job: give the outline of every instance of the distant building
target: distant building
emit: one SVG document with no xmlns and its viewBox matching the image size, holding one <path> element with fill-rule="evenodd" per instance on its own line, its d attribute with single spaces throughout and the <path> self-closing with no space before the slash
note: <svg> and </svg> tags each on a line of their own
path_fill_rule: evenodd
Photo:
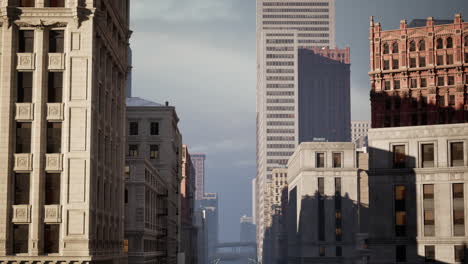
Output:
<svg viewBox="0 0 468 264">
<path fill-rule="evenodd" d="M 361 138 L 367 136 L 367 133 L 371 126 L 371 122 L 369 121 L 352 121 L 351 124 L 351 142 L 355 142 Z"/>
<path fill-rule="evenodd" d="M 202 200 L 204 196 L 205 173 L 205 166 L 206 154 L 195 153 L 191 155 L 193 164 L 194 164 L 195 170 L 195 176 L 196 190 L 195 199 L 198 201 Z"/>
<path fill-rule="evenodd" d="M 409 27 L 405 20 L 401 20 L 399 29 L 383 31 L 380 23 L 375 23 L 372 17 L 370 24 L 371 56 L 370 67 L 372 122 L 374 128 L 462 123 L 468 122 L 468 95 L 465 87 L 468 83 L 468 75 L 462 65 L 468 64 L 468 36 L 466 32 L 468 22 L 463 22 L 461 15 L 457 14 L 451 23 L 442 22 L 437 24 L 432 17 L 428 18 L 423 26 L 419 20 L 411 24 L 421 27 Z"/>
<path fill-rule="evenodd" d="M 131 48 L 129 46 L 128 50 L 129 66 L 129 71 L 127 74 L 127 79 L 126 92 L 126 96 L 127 98 L 132 97 L 132 89 L 133 85 L 132 74 L 133 57 L 133 53 Z"/>
<path fill-rule="evenodd" d="M 254 226 L 252 217 L 249 217 L 245 215 L 240 218 L 240 242 L 255 242 L 256 233 L 255 224 Z"/>
<path fill-rule="evenodd" d="M 218 233 L 219 235 L 219 214 L 218 193 L 205 193 L 204 197 L 201 201 L 201 206 L 205 213 L 206 223 L 205 228 L 207 243 L 207 257 L 210 262 L 217 251 L 216 245 L 217 245 L 219 241 Z"/>
<path fill-rule="evenodd" d="M 126 151 L 127 150 L 127 159 L 143 158 L 148 160 L 166 182 L 167 186 L 167 210 L 162 215 L 152 214 L 148 210 L 144 214 L 144 218 L 133 215 L 127 215 L 127 218 L 136 217 L 137 223 L 145 226 L 145 232 L 149 232 L 153 235 L 144 241 L 140 241 L 135 245 L 129 244 L 129 249 L 133 249 L 140 254 L 146 254 L 145 251 L 154 252 L 159 247 L 155 245 L 162 245 L 162 251 L 167 253 L 159 258 L 167 264 L 177 264 L 181 228 L 180 187 L 182 176 L 182 138 L 177 125 L 179 120 L 175 108 L 167 103 L 163 105 L 136 97 L 127 98 L 127 127 L 128 131 Z M 161 201 L 151 186 L 147 186 L 134 194 L 138 198 L 144 197 L 146 203 L 154 205 Z M 150 210 L 156 206 L 145 207 Z M 142 242 L 147 242 L 145 247 Z"/>
</svg>

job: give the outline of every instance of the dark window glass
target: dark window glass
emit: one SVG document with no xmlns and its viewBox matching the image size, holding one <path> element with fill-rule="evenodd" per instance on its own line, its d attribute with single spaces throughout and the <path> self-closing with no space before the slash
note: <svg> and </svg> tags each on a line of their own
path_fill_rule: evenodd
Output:
<svg viewBox="0 0 468 264">
<path fill-rule="evenodd" d="M 341 153 L 333 153 L 333 168 L 341 168 L 342 166 L 341 161 L 342 163 L 342 157 Z"/>
<path fill-rule="evenodd" d="M 138 145 L 132 145 L 134 144 L 130 145 L 129 146 L 129 156 L 132 157 L 138 157 L 139 153 L 138 155 Z"/>
<path fill-rule="evenodd" d="M 424 56 L 420 56 L 422 57 L 419 57 L 419 66 L 422 67 L 426 67 L 426 58 Z"/>
<path fill-rule="evenodd" d="M 411 52 L 416 51 L 416 43 L 413 41 L 411 41 L 409 45 L 409 51 Z"/>
<path fill-rule="evenodd" d="M 52 53 L 63 53 L 64 51 L 64 31 L 62 30 L 51 30 L 49 33 L 49 52 Z"/>
<path fill-rule="evenodd" d="M 18 75 L 17 84 L 17 102 L 22 103 L 31 103 L 32 101 L 33 76 L 33 72 L 18 72 L 17 77 Z"/>
<path fill-rule="evenodd" d="M 130 122 L 129 127 L 129 135 L 138 135 L 139 131 L 138 130 L 138 122 Z"/>
<path fill-rule="evenodd" d="M 397 245 L 396 248 L 396 262 L 406 262 L 406 246 L 402 245 Z"/>
<path fill-rule="evenodd" d="M 457 225 L 464 225 L 464 211 L 462 210 L 454 210 L 454 224 Z"/>
<path fill-rule="evenodd" d="M 325 154 L 323 153 L 316 153 L 316 168 L 324 168 L 325 166 Z"/>
<path fill-rule="evenodd" d="M 435 262 L 435 246 L 425 246 L 425 262 Z"/>
<path fill-rule="evenodd" d="M 128 204 L 128 191 L 129 190 L 125 189 L 125 194 L 124 198 L 125 204 Z"/>
<path fill-rule="evenodd" d="M 434 144 L 422 144 L 422 166 L 423 168 L 434 167 Z"/>
<path fill-rule="evenodd" d="M 384 60 L 384 65 L 383 69 L 385 70 L 389 70 L 390 68 L 390 64 L 389 60 Z"/>
<path fill-rule="evenodd" d="M 29 204 L 30 194 L 30 174 L 25 174 L 17 173 L 13 175 L 15 176 L 14 183 L 15 192 L 14 203 L 16 205 L 25 205 Z"/>
<path fill-rule="evenodd" d="M 386 42 L 383 46 L 383 53 L 385 54 L 389 54 L 389 46 Z"/>
<path fill-rule="evenodd" d="M 393 42 L 392 49 L 393 54 L 394 53 L 398 53 L 399 51 L 399 47 L 397 42 L 395 42 L 394 44 Z"/>
<path fill-rule="evenodd" d="M 447 38 L 447 43 L 446 48 L 453 48 L 453 39 L 450 37 Z"/>
<path fill-rule="evenodd" d="M 29 229 L 29 225 L 13 225 L 13 254 L 19 254 L 28 253 L 29 249 L 28 250 Z"/>
<path fill-rule="evenodd" d="M 58 173 L 48 173 L 46 174 L 45 185 L 45 205 L 56 205 L 60 204 L 61 182 L 61 175 Z"/>
<path fill-rule="evenodd" d="M 427 184 L 423 185 L 423 199 L 434 199 L 434 185 L 430 184 Z"/>
<path fill-rule="evenodd" d="M 60 123 L 48 123 L 47 126 L 47 153 L 61 153 L 61 144 L 62 128 L 62 124 Z"/>
<path fill-rule="evenodd" d="M 159 122 L 151 122 L 150 127 L 151 125 L 150 129 L 151 135 L 159 135 Z"/>
<path fill-rule="evenodd" d="M 435 220 L 434 211 L 432 210 L 424 210 L 424 225 L 428 226 L 433 226 L 435 224 Z"/>
<path fill-rule="evenodd" d="M 456 262 L 461 262 L 463 263 L 465 259 L 465 252 L 466 248 L 465 245 L 455 245 L 454 248 L 454 257 Z"/>
<path fill-rule="evenodd" d="M 427 79 L 425 78 L 421 78 L 421 86 L 422 88 L 427 87 Z"/>
<path fill-rule="evenodd" d="M 48 79 L 48 103 L 60 103 L 62 102 L 63 82 L 63 73 L 61 72 L 49 72 Z"/>
<path fill-rule="evenodd" d="M 465 236 L 465 216 L 464 193 L 464 184 L 462 183 L 452 184 L 453 192 L 453 220 L 454 236 Z"/>
<path fill-rule="evenodd" d="M 438 105 L 442 107 L 446 106 L 445 105 L 445 96 L 439 96 L 437 97 L 438 99 Z"/>
<path fill-rule="evenodd" d="M 394 83 L 394 89 L 400 89 L 400 80 L 395 80 Z"/>
<path fill-rule="evenodd" d="M 438 40 L 437 38 L 436 45 L 437 50 L 438 49 L 442 49 L 443 47 L 443 41 L 440 37 Z"/>
<path fill-rule="evenodd" d="M 468 63 L 468 53 L 465 53 L 464 58 L 465 63 Z"/>
<path fill-rule="evenodd" d="M 394 146 L 393 147 L 393 167 L 396 168 L 404 168 L 406 163 L 405 145 L 396 145 Z"/>
<path fill-rule="evenodd" d="M 444 65 L 444 56 L 442 55 L 437 55 L 436 60 L 437 61 L 437 65 Z"/>
<path fill-rule="evenodd" d="M 454 63 L 453 55 L 451 54 L 449 54 L 447 55 L 446 64 L 450 65 Z"/>
<path fill-rule="evenodd" d="M 453 198 L 464 198 L 464 184 L 460 183 L 458 184 L 453 184 Z"/>
<path fill-rule="evenodd" d="M 30 153 L 31 151 L 31 123 L 17 123 L 16 132 L 16 153 Z"/>
<path fill-rule="evenodd" d="M 384 90 L 390 90 L 391 88 L 390 81 L 385 81 L 384 84 Z"/>
<path fill-rule="evenodd" d="M 412 57 L 411 59 L 410 57 L 410 68 L 415 68 L 416 66 L 416 58 Z"/>
<path fill-rule="evenodd" d="M 398 69 L 399 67 L 399 60 L 398 59 L 394 59 L 392 62 L 392 69 Z"/>
<path fill-rule="evenodd" d="M 455 95 L 449 95 L 449 106 L 455 106 Z"/>
<path fill-rule="evenodd" d="M 33 53 L 34 51 L 34 30 L 20 30 L 19 33 L 19 41 L 18 52 L 21 53 Z"/>
<path fill-rule="evenodd" d="M 450 144 L 450 150 L 451 166 L 464 166 L 464 147 L 463 142 L 455 142 Z"/>
<path fill-rule="evenodd" d="M 319 255 L 320 257 L 324 257 L 326 255 L 325 252 L 325 247 L 321 246 L 320 248 L 319 246 Z"/>
<path fill-rule="evenodd" d="M 317 213 L 318 217 L 317 229 L 318 231 L 318 240 L 320 241 L 324 241 L 325 239 L 325 215 L 324 186 L 324 178 L 318 178 L 318 209 Z"/>
<path fill-rule="evenodd" d="M 159 157 L 159 145 L 150 145 L 150 159 L 158 159 Z"/>
<path fill-rule="evenodd" d="M 423 40 L 422 39 L 419 43 L 419 49 L 420 51 L 424 51 L 426 49 L 425 45 L 425 41 Z"/>
<path fill-rule="evenodd" d="M 65 0 L 49 0 L 49 7 L 65 7 Z"/>
<path fill-rule="evenodd" d="M 44 227 L 44 253 L 48 254 L 59 253 L 59 245 L 60 229 L 60 225 L 56 224 L 46 224 Z"/>
<path fill-rule="evenodd" d="M 453 76 L 449 76 L 448 79 L 448 85 L 454 85 L 455 83 L 455 77 Z"/>
<path fill-rule="evenodd" d="M 417 88 L 417 79 L 413 78 L 411 78 L 410 81 L 410 88 Z"/>
<path fill-rule="evenodd" d="M 394 187 L 395 197 L 395 232 L 396 236 L 405 236 L 406 234 L 406 187 L 402 185 L 398 185 Z"/>
<path fill-rule="evenodd" d="M 342 255 L 342 247 L 338 246 L 337 248 L 336 246 L 336 255 L 337 257 L 341 257 Z"/>
</svg>

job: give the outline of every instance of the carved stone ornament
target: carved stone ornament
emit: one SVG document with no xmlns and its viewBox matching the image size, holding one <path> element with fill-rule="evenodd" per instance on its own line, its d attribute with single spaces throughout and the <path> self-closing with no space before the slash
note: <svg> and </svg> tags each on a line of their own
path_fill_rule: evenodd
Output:
<svg viewBox="0 0 468 264">
<path fill-rule="evenodd" d="M 16 21 L 15 24 L 19 27 L 29 27 L 42 29 L 51 28 L 57 28 L 66 27 L 67 25 L 67 23 L 63 22 L 56 22 L 58 21 L 51 22 L 47 22 L 41 19 L 40 19 L 36 22 L 30 23 L 26 22 Z"/>
<path fill-rule="evenodd" d="M 20 121 L 33 121 L 34 117 L 33 113 L 34 105 L 31 103 L 16 103 L 16 111 L 15 120 Z"/>
<path fill-rule="evenodd" d="M 47 120 L 50 121 L 63 121 L 64 117 L 63 112 L 64 104 L 62 103 L 48 103 L 47 106 Z"/>
<path fill-rule="evenodd" d="M 20 70 L 34 70 L 35 68 L 35 54 L 33 53 L 18 53 L 17 56 L 17 69 Z"/>
<path fill-rule="evenodd" d="M 49 57 L 48 62 L 48 69 L 51 70 L 64 70 L 65 68 L 65 55 L 62 53 L 49 53 L 48 56 Z"/>
<path fill-rule="evenodd" d="M 14 171 L 32 171 L 32 154 L 26 153 L 28 154 L 15 154 L 14 156 L 15 160 L 14 167 Z"/>
<path fill-rule="evenodd" d="M 62 209 L 61 205 L 45 205 L 44 208 L 44 222 L 47 223 L 60 223 L 61 221 L 61 214 L 62 216 L 61 209 Z"/>
<path fill-rule="evenodd" d="M 62 154 L 58 153 L 53 153 L 55 154 L 46 154 L 46 171 L 49 172 L 59 172 L 63 170 L 63 158 Z"/>
<path fill-rule="evenodd" d="M 13 205 L 13 217 L 12 222 L 15 223 L 30 223 L 31 221 L 30 213 L 31 207 L 30 205 Z"/>
</svg>

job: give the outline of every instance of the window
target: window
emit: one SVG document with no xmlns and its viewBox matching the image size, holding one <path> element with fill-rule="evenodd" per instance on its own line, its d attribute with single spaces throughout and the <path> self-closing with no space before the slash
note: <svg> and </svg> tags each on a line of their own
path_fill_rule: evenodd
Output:
<svg viewBox="0 0 468 264">
<path fill-rule="evenodd" d="M 394 89 L 400 89 L 400 80 L 394 80 Z"/>
<path fill-rule="evenodd" d="M 396 168 L 404 168 L 405 166 L 406 155 L 405 152 L 405 145 L 396 145 L 394 146 L 393 147 L 393 167 Z"/>
<path fill-rule="evenodd" d="M 465 63 L 468 63 L 468 53 L 465 53 L 464 58 Z"/>
<path fill-rule="evenodd" d="M 422 155 L 422 167 L 425 168 L 434 167 L 434 144 L 423 144 L 421 145 L 422 151 L 421 149 Z"/>
<path fill-rule="evenodd" d="M 392 69 L 398 69 L 399 67 L 399 60 L 398 59 L 394 59 L 392 62 Z"/>
<path fill-rule="evenodd" d="M 454 248 L 454 258 L 456 262 L 460 262 L 463 263 L 465 259 L 465 252 L 466 248 L 465 245 L 455 245 Z"/>
<path fill-rule="evenodd" d="M 468 35 L 464 37 L 464 46 L 467 47 L 468 47 Z"/>
<path fill-rule="evenodd" d="M 453 39 L 450 37 L 448 37 L 446 43 L 447 41 L 446 46 L 446 48 L 453 48 Z"/>
<path fill-rule="evenodd" d="M 422 88 L 428 87 L 427 86 L 427 79 L 425 78 L 421 78 L 420 83 L 421 81 L 420 86 Z"/>
<path fill-rule="evenodd" d="M 326 255 L 325 252 L 325 247 L 321 246 L 319 248 L 319 255 L 320 257 L 324 257 Z"/>
<path fill-rule="evenodd" d="M 337 257 L 341 257 L 342 255 L 342 247 L 338 246 L 336 248 L 336 255 Z"/>
<path fill-rule="evenodd" d="M 29 225 L 25 224 L 27 225 L 13 225 L 13 254 L 19 254 L 28 253 L 29 249 L 28 250 L 29 229 Z"/>
<path fill-rule="evenodd" d="M 384 90 L 390 90 L 391 88 L 390 81 L 384 81 Z"/>
<path fill-rule="evenodd" d="M 335 195 L 334 199 L 335 203 L 335 240 L 337 241 L 341 241 L 342 239 L 342 211 L 341 213 L 342 205 L 342 199 L 341 190 L 342 182 L 341 178 L 335 178 Z"/>
<path fill-rule="evenodd" d="M 464 202 L 464 184 L 462 183 L 457 183 L 452 185 L 453 193 L 453 222 L 454 236 L 465 236 L 465 218 L 464 213 L 465 215 Z"/>
<path fill-rule="evenodd" d="M 60 123 L 47 123 L 47 145 L 46 149 L 47 153 L 61 153 L 61 144 L 62 128 L 62 124 Z"/>
<path fill-rule="evenodd" d="M 424 39 L 423 41 L 422 39 L 419 43 L 419 49 L 420 51 L 424 51 L 426 48 Z"/>
<path fill-rule="evenodd" d="M 411 41 L 409 45 L 409 51 L 411 52 L 416 51 L 416 45 L 415 41 Z"/>
<path fill-rule="evenodd" d="M 30 174 L 27 174 L 17 173 L 15 174 L 14 175 L 14 191 L 15 189 L 14 204 L 17 205 L 25 205 L 29 204 L 30 194 Z"/>
<path fill-rule="evenodd" d="M 438 101 L 438 105 L 441 107 L 444 107 L 445 105 L 445 96 L 439 96 L 437 97 Z"/>
<path fill-rule="evenodd" d="M 46 173 L 45 182 L 45 205 L 57 205 L 61 204 L 60 200 L 61 175 L 58 173 Z"/>
<path fill-rule="evenodd" d="M 437 65 L 444 65 L 444 56 L 442 55 L 437 55 L 436 60 Z"/>
<path fill-rule="evenodd" d="M 383 53 L 385 54 L 389 54 L 389 45 L 386 43 L 384 43 L 383 46 Z"/>
<path fill-rule="evenodd" d="M 410 60 L 410 68 L 415 68 L 416 66 L 416 58 L 415 57 L 411 57 Z"/>
<path fill-rule="evenodd" d="M 65 7 L 65 0 L 49 0 L 49 7 Z"/>
<path fill-rule="evenodd" d="M 453 142 L 455 143 L 450 143 L 450 164 L 452 167 L 459 166 L 464 166 L 464 147 L 463 142 Z"/>
<path fill-rule="evenodd" d="M 138 132 L 139 127 L 138 126 L 138 122 L 130 122 L 129 127 L 129 135 L 138 135 L 139 131 Z"/>
<path fill-rule="evenodd" d="M 443 40 L 440 38 L 439 37 L 436 41 L 436 48 L 438 49 L 442 49 L 443 47 Z"/>
<path fill-rule="evenodd" d="M 450 65 L 454 63 L 454 58 L 452 54 L 448 54 L 446 60 L 446 64 Z"/>
<path fill-rule="evenodd" d="M 131 144 L 133 145 L 129 145 L 129 154 L 127 154 L 131 157 L 138 157 L 139 153 L 138 152 L 138 145 L 135 145 Z"/>
<path fill-rule="evenodd" d="M 31 151 L 31 123 L 17 123 L 16 132 L 16 153 L 30 153 Z"/>
<path fill-rule="evenodd" d="M 61 72 L 49 72 L 48 77 L 48 103 L 61 103 L 62 101 L 63 85 L 63 73 Z"/>
<path fill-rule="evenodd" d="M 150 127 L 150 134 L 153 135 L 159 135 L 159 122 L 151 122 Z"/>
<path fill-rule="evenodd" d="M 325 166 L 325 154 L 323 153 L 316 153 L 316 168 L 324 168 Z"/>
<path fill-rule="evenodd" d="M 33 53 L 34 51 L 34 30 L 20 30 L 19 33 L 19 48 L 18 52 L 21 53 Z"/>
<path fill-rule="evenodd" d="M 426 58 L 424 56 L 420 56 L 419 59 L 419 67 L 426 67 Z"/>
<path fill-rule="evenodd" d="M 324 241 L 325 239 L 325 204 L 324 197 L 325 199 L 324 184 L 324 179 L 325 178 L 321 177 L 317 179 L 318 181 L 317 185 L 318 193 L 318 209 L 317 213 L 318 217 L 318 223 L 317 227 L 318 233 L 318 240 L 320 241 Z"/>
<path fill-rule="evenodd" d="M 45 225 L 44 226 L 44 253 L 48 254 L 59 253 L 59 241 L 60 229 L 60 225 L 56 224 L 47 224 Z"/>
<path fill-rule="evenodd" d="M 389 60 L 384 60 L 383 70 L 384 69 L 385 70 L 389 70 L 390 68 L 390 64 Z"/>
<path fill-rule="evenodd" d="M 32 101 L 33 76 L 33 72 L 18 72 L 17 77 L 17 102 L 20 103 L 31 103 Z"/>
<path fill-rule="evenodd" d="M 396 248 L 396 262 L 406 262 L 406 246 L 402 245 L 397 245 Z"/>
<path fill-rule="evenodd" d="M 445 78 L 443 76 L 439 76 L 438 78 L 437 76 L 437 85 L 440 86 L 444 86 L 445 84 Z"/>
<path fill-rule="evenodd" d="M 49 52 L 52 53 L 63 53 L 64 51 L 64 31 L 62 30 L 53 30 L 49 31 Z"/>
<path fill-rule="evenodd" d="M 451 107 L 455 106 L 455 95 L 449 95 L 449 106 L 453 106 Z"/>
<path fill-rule="evenodd" d="M 453 76 L 448 76 L 448 85 L 455 85 L 455 77 Z"/>
<path fill-rule="evenodd" d="M 150 145 L 150 159 L 158 159 L 159 157 L 159 145 Z"/>
<path fill-rule="evenodd" d="M 341 168 L 342 166 L 342 154 L 340 153 L 334 153 L 332 154 L 333 156 L 333 168 Z"/>
<path fill-rule="evenodd" d="M 399 51 L 399 47 L 397 42 L 395 42 L 394 44 L 393 42 L 392 49 L 392 53 L 398 53 Z"/>
<path fill-rule="evenodd" d="M 404 236 L 406 236 L 406 187 L 403 185 L 398 185 L 394 187 L 395 199 L 395 235 L 399 237 Z"/>
<path fill-rule="evenodd" d="M 410 81 L 410 88 L 417 88 L 417 79 L 413 78 L 411 78 Z"/>
<path fill-rule="evenodd" d="M 435 262 L 435 246 L 425 246 L 425 262 Z"/>
</svg>

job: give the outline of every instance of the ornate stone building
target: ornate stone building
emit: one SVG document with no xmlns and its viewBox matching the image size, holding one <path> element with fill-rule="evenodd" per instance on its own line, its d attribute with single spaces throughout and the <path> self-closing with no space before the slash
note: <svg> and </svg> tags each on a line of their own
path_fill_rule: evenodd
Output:
<svg viewBox="0 0 468 264">
<path fill-rule="evenodd" d="M 0 98 L 0 158 L 2 162 L 0 169 L 0 263 L 126 263 L 126 256 L 123 251 L 124 228 L 123 224 L 125 116 L 125 90 L 128 67 L 129 23 L 129 1 L 87 0 L 0 0 L 1 67 Z"/>
<path fill-rule="evenodd" d="M 399 29 L 383 31 L 381 25 L 371 18 L 370 27 L 370 69 L 372 113 L 372 128 L 407 126 L 459 123 L 468 122 L 468 98 L 466 87 L 468 80 L 468 29 L 468 23 L 463 21 L 461 15 L 457 14 L 452 22 L 434 20 L 431 16 L 422 26 L 419 20 L 407 26 L 406 20 L 401 21 Z"/>
</svg>

